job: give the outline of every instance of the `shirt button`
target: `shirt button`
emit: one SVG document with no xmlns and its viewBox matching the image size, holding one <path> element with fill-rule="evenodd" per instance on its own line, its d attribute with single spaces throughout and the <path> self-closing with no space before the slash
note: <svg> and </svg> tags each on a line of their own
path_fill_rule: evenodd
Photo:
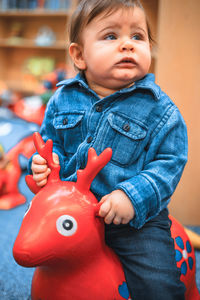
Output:
<svg viewBox="0 0 200 300">
<path fill-rule="evenodd" d="M 97 105 L 96 108 L 96 112 L 102 112 L 102 105 Z"/>
<path fill-rule="evenodd" d="M 87 139 L 87 143 L 91 143 L 92 139 L 93 139 L 92 136 L 89 136 Z"/>
<path fill-rule="evenodd" d="M 130 125 L 128 124 L 124 124 L 123 129 L 124 131 L 128 132 L 130 129 Z"/>
<path fill-rule="evenodd" d="M 63 120 L 63 125 L 67 125 L 68 123 L 68 119 L 66 118 L 64 119 Z"/>
</svg>

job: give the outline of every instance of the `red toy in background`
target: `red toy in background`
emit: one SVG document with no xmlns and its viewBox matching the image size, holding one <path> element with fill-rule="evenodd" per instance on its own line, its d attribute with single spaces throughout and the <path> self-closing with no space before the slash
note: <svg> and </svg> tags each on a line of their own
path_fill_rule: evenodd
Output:
<svg viewBox="0 0 200 300">
<path fill-rule="evenodd" d="M 41 125 L 43 120 L 45 111 L 46 105 L 43 104 L 42 99 L 38 96 L 33 96 L 29 97 L 26 97 L 21 99 L 14 105 L 12 109 L 15 114 L 16 115 L 21 118 L 29 122 L 32 122 L 36 124 Z"/>
<path fill-rule="evenodd" d="M 39 133 L 34 133 L 34 140 L 37 151 L 46 159 L 51 170 L 47 184 L 42 188 L 37 187 L 31 175 L 27 177 L 27 183 L 32 191 L 36 193 L 24 218 L 13 248 L 13 255 L 18 264 L 27 267 L 36 267 L 32 282 L 32 300 L 42 299 L 49 300 L 59 299 L 80 300 L 90 299 L 101 300 L 114 300 L 130 299 L 121 264 L 112 250 L 104 242 L 104 221 L 98 216 L 99 206 L 97 200 L 89 190 L 93 179 L 97 174 L 111 159 L 112 151 L 109 147 L 98 156 L 93 148 L 89 149 L 86 169 L 77 171 L 77 182 L 71 182 L 61 181 L 59 177 L 60 166 L 53 163 L 52 155 L 52 141 L 48 140 L 45 145 Z M 181 269 L 181 279 L 186 287 L 186 300 L 200 300 L 195 280 L 195 261 L 194 250 L 183 228 L 173 217 L 171 229 L 175 244 L 177 264 Z"/>
<path fill-rule="evenodd" d="M 7 210 L 13 208 L 26 202 L 26 198 L 19 192 L 18 185 L 19 180 L 21 176 L 22 172 L 18 159 L 20 154 L 24 155 L 28 160 L 34 152 L 34 145 L 32 140 L 32 136 L 23 139 L 14 147 L 6 154 L 1 147 L 0 154 L 0 209 Z"/>
<path fill-rule="evenodd" d="M 67 66 L 64 64 L 60 64 L 54 71 L 45 75 L 44 76 L 41 81 L 41 85 L 38 91 L 35 92 L 39 95 L 36 95 L 19 99 L 21 100 L 16 101 L 12 108 L 13 112 L 19 117 L 27 121 L 35 123 L 39 125 L 41 125 L 43 120 L 45 111 L 46 105 L 50 98 L 53 94 L 57 88 L 56 85 L 58 82 L 67 78 Z"/>
<path fill-rule="evenodd" d="M 20 118 L 16 117 L 11 110 L 6 107 L 0 107 L 0 210 L 7 210 L 13 208 L 26 202 L 24 191 L 26 189 L 24 177 L 27 166 L 28 160 L 35 151 L 35 149 L 32 137 L 33 132 L 38 131 L 39 127 L 37 124 L 28 122 Z"/>
</svg>

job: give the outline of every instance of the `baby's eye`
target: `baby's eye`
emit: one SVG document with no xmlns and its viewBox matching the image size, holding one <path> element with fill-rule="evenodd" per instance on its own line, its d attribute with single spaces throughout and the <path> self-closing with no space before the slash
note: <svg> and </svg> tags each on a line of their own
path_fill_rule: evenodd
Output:
<svg viewBox="0 0 200 300">
<path fill-rule="evenodd" d="M 115 40 L 116 38 L 117 37 L 113 34 L 110 34 L 106 35 L 105 39 L 108 40 Z"/>
<path fill-rule="evenodd" d="M 142 36 L 139 34 L 134 34 L 132 37 L 133 40 L 142 40 Z"/>
</svg>

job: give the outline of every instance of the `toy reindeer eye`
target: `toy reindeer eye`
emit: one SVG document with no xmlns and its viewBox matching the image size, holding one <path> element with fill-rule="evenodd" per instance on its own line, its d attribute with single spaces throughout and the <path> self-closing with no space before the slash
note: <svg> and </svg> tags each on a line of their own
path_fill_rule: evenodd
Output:
<svg viewBox="0 0 200 300">
<path fill-rule="evenodd" d="M 71 216 L 67 215 L 63 215 L 59 217 L 56 222 L 56 227 L 59 233 L 64 236 L 70 236 L 74 234 L 76 232 L 77 228 L 77 223 L 75 219 Z"/>
</svg>

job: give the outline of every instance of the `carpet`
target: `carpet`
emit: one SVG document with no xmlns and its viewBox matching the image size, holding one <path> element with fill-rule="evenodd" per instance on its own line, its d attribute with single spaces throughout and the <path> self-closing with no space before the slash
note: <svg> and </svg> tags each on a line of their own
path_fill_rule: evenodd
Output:
<svg viewBox="0 0 200 300">
<path fill-rule="evenodd" d="M 30 300 L 30 293 L 31 283 L 32 277 L 34 270 L 33 268 L 24 268 L 18 265 L 14 260 L 12 253 L 12 248 L 21 224 L 22 219 L 24 214 L 33 195 L 25 185 L 24 174 L 21 178 L 19 185 L 20 190 L 27 198 L 27 203 L 23 205 L 17 207 L 11 210 L 6 211 L 0 210 L 0 300 Z M 197 269 L 196 276 L 198 289 L 200 290 L 200 251 L 196 251 L 196 265 Z M 200 234 L 200 227 L 191 227 L 189 228 Z"/>
</svg>

